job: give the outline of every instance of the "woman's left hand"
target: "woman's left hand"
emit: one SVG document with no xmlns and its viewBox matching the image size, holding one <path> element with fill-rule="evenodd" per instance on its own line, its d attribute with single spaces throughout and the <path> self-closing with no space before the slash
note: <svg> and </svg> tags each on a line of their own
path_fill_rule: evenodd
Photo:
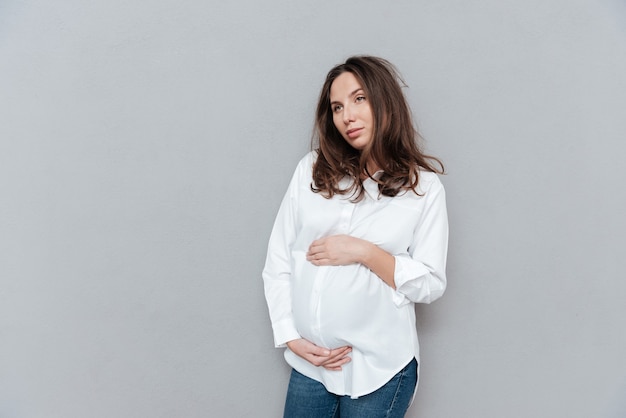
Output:
<svg viewBox="0 0 626 418">
<path fill-rule="evenodd" d="M 347 235 L 333 235 L 316 240 L 311 244 L 307 253 L 307 260 L 313 264 L 318 266 L 329 265 L 337 266 L 363 262 L 372 244 L 367 241 Z"/>
</svg>

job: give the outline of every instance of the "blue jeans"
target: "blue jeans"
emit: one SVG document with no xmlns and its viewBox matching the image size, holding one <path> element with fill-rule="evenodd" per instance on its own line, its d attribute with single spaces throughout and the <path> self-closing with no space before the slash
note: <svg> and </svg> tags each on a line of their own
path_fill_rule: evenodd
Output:
<svg viewBox="0 0 626 418">
<path fill-rule="evenodd" d="M 417 382 L 417 362 L 414 358 L 409 364 L 382 387 L 371 393 L 353 400 L 348 396 L 340 396 L 328 392 L 322 384 L 301 374 L 295 370 L 292 371 L 288 389 L 284 413 L 284 418 L 403 418 L 412 400 Z"/>
</svg>

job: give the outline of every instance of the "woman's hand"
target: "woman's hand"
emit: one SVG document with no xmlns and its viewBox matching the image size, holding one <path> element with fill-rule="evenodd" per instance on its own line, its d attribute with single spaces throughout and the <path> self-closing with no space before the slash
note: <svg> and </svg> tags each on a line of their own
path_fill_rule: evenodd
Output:
<svg viewBox="0 0 626 418">
<path fill-rule="evenodd" d="M 368 241 L 347 235 L 332 235 L 313 241 L 310 246 L 306 256 L 308 261 L 317 266 L 338 266 L 359 263 L 364 265 L 370 269 L 388 285 L 393 289 L 396 289 L 394 278 L 395 268 L 395 258 L 391 255 L 376 245 Z"/>
<path fill-rule="evenodd" d="M 291 351 L 308 361 L 313 365 L 335 371 L 341 370 L 341 366 L 342 366 L 352 360 L 348 355 L 352 350 L 352 348 L 348 346 L 341 347 L 334 349 L 329 349 L 320 347 L 303 338 L 294 340 L 288 342 L 287 345 Z"/>
<path fill-rule="evenodd" d="M 367 241 L 347 235 L 333 235 L 316 240 L 311 244 L 307 253 L 307 260 L 313 264 L 318 266 L 327 265 L 346 265 L 356 263 L 363 263 L 372 244 Z"/>
</svg>

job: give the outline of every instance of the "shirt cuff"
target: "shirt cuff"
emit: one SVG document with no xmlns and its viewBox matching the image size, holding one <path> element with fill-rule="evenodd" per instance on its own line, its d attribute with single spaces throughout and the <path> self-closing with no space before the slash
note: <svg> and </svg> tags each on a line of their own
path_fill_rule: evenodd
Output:
<svg viewBox="0 0 626 418">
<path fill-rule="evenodd" d="M 425 275 L 430 274 L 430 272 L 423 264 L 416 261 L 407 255 L 395 256 L 394 282 L 396 286 L 396 290 L 394 294 L 393 300 L 397 307 L 400 307 L 418 299 L 420 297 L 415 293 L 421 293 L 415 281 L 418 278 Z"/>
<path fill-rule="evenodd" d="M 295 326 L 294 322 L 292 318 L 288 318 L 272 324 L 273 331 L 275 347 L 278 348 L 285 347 L 287 342 L 297 339 L 301 338 Z"/>
</svg>

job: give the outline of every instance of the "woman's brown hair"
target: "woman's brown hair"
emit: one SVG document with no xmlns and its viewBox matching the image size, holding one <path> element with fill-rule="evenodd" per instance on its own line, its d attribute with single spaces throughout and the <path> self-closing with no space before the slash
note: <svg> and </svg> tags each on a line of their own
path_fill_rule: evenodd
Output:
<svg viewBox="0 0 626 418">
<path fill-rule="evenodd" d="M 411 112 L 401 88 L 406 85 L 393 65 L 385 59 L 369 56 L 354 56 L 330 70 L 321 91 L 317 107 L 315 133 L 313 147 L 317 152 L 318 156 L 313 168 L 313 182 L 310 188 L 317 193 L 321 193 L 329 199 L 336 194 L 344 195 L 350 193 L 355 201 L 360 201 L 364 195 L 362 175 L 373 176 L 367 170 L 367 163 L 371 161 L 385 173 L 377 180 L 380 193 L 386 196 L 396 196 L 401 192 L 411 190 L 417 193 L 420 169 L 441 174 L 445 171 L 442 162 L 438 159 L 423 153 L 418 142 L 421 139 L 413 123 Z M 330 101 L 330 89 L 333 82 L 338 76 L 346 72 L 352 73 L 362 86 L 372 110 L 374 121 L 372 141 L 360 152 L 349 145 L 334 125 Z M 354 179 L 349 188 L 343 189 L 338 184 L 346 175 Z"/>
</svg>

